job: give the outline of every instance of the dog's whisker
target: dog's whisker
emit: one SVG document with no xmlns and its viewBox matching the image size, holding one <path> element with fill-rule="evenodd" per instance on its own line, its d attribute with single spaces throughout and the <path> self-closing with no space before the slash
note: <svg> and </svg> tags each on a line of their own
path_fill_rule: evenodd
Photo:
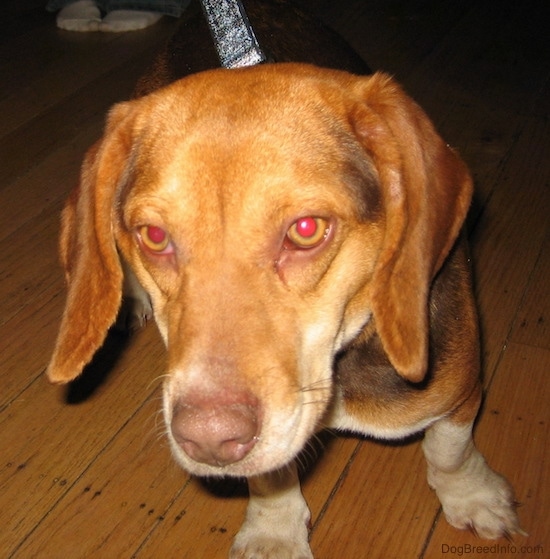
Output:
<svg viewBox="0 0 550 559">
<path fill-rule="evenodd" d="M 170 374 L 166 373 L 157 376 L 150 381 L 147 386 L 147 390 L 151 390 L 152 389 L 154 384 L 156 383 L 161 384 L 165 381 L 164 380 L 170 377 Z"/>
</svg>

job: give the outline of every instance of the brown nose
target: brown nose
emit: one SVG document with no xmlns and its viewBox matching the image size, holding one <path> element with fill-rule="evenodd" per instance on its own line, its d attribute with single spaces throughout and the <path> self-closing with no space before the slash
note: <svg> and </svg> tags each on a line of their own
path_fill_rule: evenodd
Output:
<svg viewBox="0 0 550 559">
<path fill-rule="evenodd" d="M 175 406 L 171 423 L 171 431 L 176 441 L 186 454 L 195 461 L 219 467 L 240 461 L 246 456 L 255 445 L 259 431 L 259 425 L 257 403 L 250 404 L 250 398 L 239 398 L 237 402 L 226 404 L 221 404 L 217 401 L 200 402 L 200 405 L 181 401 Z"/>
</svg>

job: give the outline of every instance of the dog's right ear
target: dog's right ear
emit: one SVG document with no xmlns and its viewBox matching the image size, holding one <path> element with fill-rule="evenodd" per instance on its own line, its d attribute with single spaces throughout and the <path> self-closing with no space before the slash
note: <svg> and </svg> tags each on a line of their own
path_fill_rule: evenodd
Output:
<svg viewBox="0 0 550 559">
<path fill-rule="evenodd" d="M 385 212 L 385 235 L 371 283 L 371 303 L 378 334 L 388 358 L 398 373 L 406 380 L 417 383 L 423 380 L 428 369 L 429 355 L 429 299 L 432 282 L 456 241 L 470 205 L 473 185 L 468 169 L 459 157 L 442 139 L 426 114 L 389 76 L 380 73 L 358 80 L 362 103 L 357 105 L 353 120 L 357 136 L 377 167 Z"/>
<path fill-rule="evenodd" d="M 113 226 L 116 208 L 115 200 L 117 188 L 123 180 L 131 144 L 131 129 L 128 123 L 131 103 L 125 103 L 116 106 L 110 113 L 103 138 L 88 151 L 82 167 L 79 186 L 71 193 L 62 214 L 60 244 L 61 260 L 64 267 L 68 288 L 67 299 L 53 355 L 47 370 L 47 378 L 53 383 L 66 383 L 77 377 L 103 343 L 108 330 L 114 322 L 121 304 L 123 275 L 113 232 Z"/>
</svg>

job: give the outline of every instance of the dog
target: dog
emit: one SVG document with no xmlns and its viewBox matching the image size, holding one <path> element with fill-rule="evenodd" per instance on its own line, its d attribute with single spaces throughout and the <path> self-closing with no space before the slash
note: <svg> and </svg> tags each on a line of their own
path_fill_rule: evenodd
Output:
<svg viewBox="0 0 550 559">
<path fill-rule="evenodd" d="M 80 181 L 63 210 L 60 247 L 68 285 L 67 302 L 47 376 L 53 383 L 67 383 L 77 377 L 103 342 L 125 299 L 135 302 L 133 314 L 141 323 L 153 315 L 168 350 L 168 371 L 163 390 L 163 411 L 174 460 L 197 476 L 246 476 L 251 496 L 245 520 L 229 552 L 232 558 L 312 558 L 308 540 L 309 510 L 301 494 L 295 458 L 320 428 L 330 427 L 384 439 L 399 439 L 423 430 L 428 483 L 436 491 L 449 524 L 490 539 L 521 532 L 512 489 L 504 478 L 492 471 L 474 445 L 471 431 L 482 397 L 479 369 L 479 338 L 468 253 L 462 229 L 472 196 L 472 179 L 460 156 L 443 141 L 424 112 L 389 75 L 364 73 L 366 66 L 333 34 L 301 15 L 286 18 L 292 31 L 288 37 L 279 21 L 290 9 L 284 1 L 269 5 L 246 3 L 258 36 L 278 63 L 233 70 L 197 68 L 216 65 L 213 49 L 190 48 L 189 26 L 176 36 L 137 88 L 135 99 L 116 105 L 109 114 L 103 136 L 86 154 Z M 207 60 L 187 62 L 185 51 Z M 209 43 L 208 32 L 202 27 L 201 45 Z M 335 54 L 345 70 L 336 69 Z"/>
</svg>

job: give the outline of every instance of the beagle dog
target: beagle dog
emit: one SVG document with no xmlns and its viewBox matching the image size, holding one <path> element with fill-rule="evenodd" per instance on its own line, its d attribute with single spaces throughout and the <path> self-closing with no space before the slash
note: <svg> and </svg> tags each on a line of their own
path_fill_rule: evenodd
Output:
<svg viewBox="0 0 550 559">
<path fill-rule="evenodd" d="M 209 69 L 165 84 L 177 71 L 165 59 L 155 74 L 142 81 L 140 97 L 113 107 L 102 138 L 86 155 L 78 188 L 71 195 L 62 215 L 61 252 L 69 293 L 48 375 L 54 384 L 73 381 L 101 345 L 126 296 L 134 300 L 140 321 L 153 313 L 168 351 L 168 370 L 162 394 L 167 435 L 176 461 L 197 476 L 247 476 L 251 495 L 246 517 L 230 552 L 232 558 L 312 557 L 308 542 L 309 511 L 300 491 L 294 459 L 319 429 L 329 427 L 392 440 L 425 430 L 423 447 L 428 467 L 428 484 L 436 491 L 449 523 L 491 539 L 520 532 L 512 489 L 503 477 L 491 470 L 472 442 L 472 428 L 480 403 L 478 330 L 467 251 L 461 230 L 472 197 L 472 180 L 462 160 L 440 137 L 422 109 L 387 74 L 360 75 L 301 62 L 284 62 L 234 70 Z"/>
</svg>

